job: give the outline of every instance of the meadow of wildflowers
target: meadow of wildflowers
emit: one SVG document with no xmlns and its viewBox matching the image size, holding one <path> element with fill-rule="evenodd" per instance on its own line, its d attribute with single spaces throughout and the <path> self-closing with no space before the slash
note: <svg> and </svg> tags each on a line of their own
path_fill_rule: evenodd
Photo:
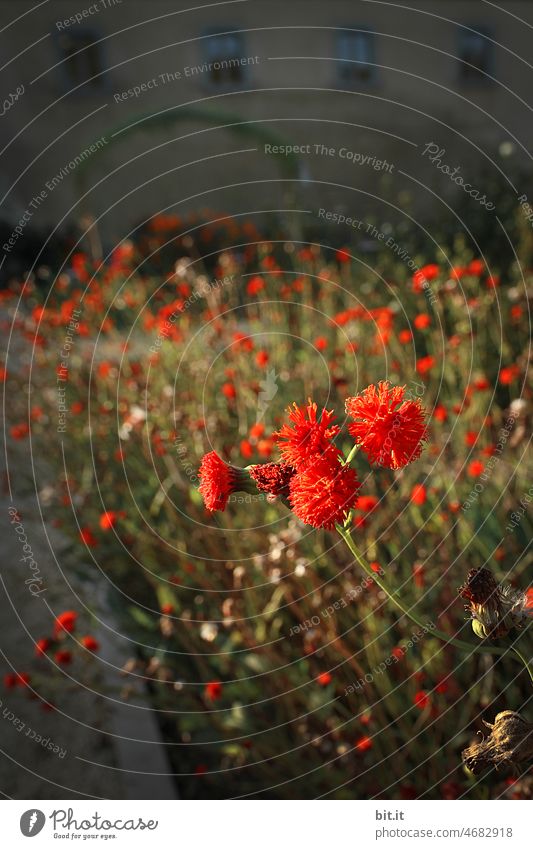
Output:
<svg viewBox="0 0 533 849">
<path fill-rule="evenodd" d="M 189 221 L 159 214 L 102 262 L 80 252 L 71 254 L 49 290 L 29 281 L 1 293 L 5 310 L 19 304 L 14 330 L 32 353 L 24 374 L 3 373 L 11 398 L 9 438 L 45 453 L 53 492 L 43 517 L 66 533 L 89 578 L 103 582 L 133 649 L 122 678 L 146 681 L 182 797 L 343 798 L 530 798 L 533 788 L 526 766 L 502 759 L 503 769 L 476 770 L 479 759 L 461 757 L 500 712 L 523 710 L 530 697 L 531 632 L 527 633 L 531 596 L 531 483 L 526 456 L 531 424 L 530 313 L 531 275 L 487 268 L 485 261 L 458 243 L 447 260 L 416 256 L 412 268 L 385 247 L 370 267 L 348 246 L 329 249 L 279 233 L 265 236 L 253 221 L 208 212 Z M 68 609 L 58 616 L 23 669 L 6 677 L 3 686 L 17 691 L 38 680 L 44 705 L 61 705 L 62 674 L 47 675 L 47 657 L 61 669 L 99 652 L 99 640 L 84 626 L 85 612 Z"/>
</svg>

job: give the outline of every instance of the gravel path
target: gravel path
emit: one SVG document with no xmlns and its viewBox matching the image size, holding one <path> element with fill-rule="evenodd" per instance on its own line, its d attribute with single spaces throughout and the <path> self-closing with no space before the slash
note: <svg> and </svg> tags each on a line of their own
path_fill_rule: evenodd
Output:
<svg viewBox="0 0 533 849">
<path fill-rule="evenodd" d="M 50 473 L 41 457 L 34 458 L 40 490 L 36 496 L 28 438 L 18 441 L 7 436 L 9 477 L 4 450 L 0 459 L 0 522 L 2 542 L 0 560 L 0 794 L 14 799 L 99 798 L 109 799 L 176 798 L 176 794 L 157 725 L 141 684 L 127 682 L 131 692 L 127 702 L 121 696 L 125 681 L 119 670 L 131 653 L 131 644 L 124 640 L 106 604 L 106 588 L 101 577 L 96 578 L 94 569 L 82 569 L 70 542 L 54 527 L 42 525 L 39 504 L 45 504 Z M 66 609 L 81 612 L 79 634 L 92 633 L 102 646 L 96 656 L 75 646 L 73 663 L 55 669 L 48 658 L 36 656 L 35 641 L 52 634 L 54 617 Z M 10 392 L 19 391 L 23 381 L 13 381 L 14 370 L 23 373 L 29 354 L 23 342 L 12 344 L 8 363 L 7 406 Z M 1 680 L 14 671 L 31 675 L 30 686 L 7 687 Z M 103 628 L 89 618 L 76 596 L 111 628 Z M 9 315 L 0 313 L 0 331 L 5 343 Z M 43 703 L 42 697 L 56 706 L 52 711 Z M 72 648 L 71 637 L 67 636 L 64 648 Z M 8 435 L 10 425 L 8 409 L 6 416 Z"/>
</svg>

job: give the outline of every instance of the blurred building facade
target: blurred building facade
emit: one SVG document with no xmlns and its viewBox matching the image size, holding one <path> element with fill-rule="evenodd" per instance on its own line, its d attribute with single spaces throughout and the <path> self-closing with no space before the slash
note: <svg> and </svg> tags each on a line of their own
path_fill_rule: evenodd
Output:
<svg viewBox="0 0 533 849">
<path fill-rule="evenodd" d="M 198 206 L 238 213 L 295 202 L 357 213 L 363 205 L 377 203 L 393 182 L 397 196 L 427 188 L 427 203 L 441 163 L 468 176 L 476 167 L 504 168 L 509 155 L 529 161 L 528 140 L 533 134 L 533 117 L 524 69 L 529 52 L 533 22 L 531 3 L 507 2 L 499 9 L 476 0 L 396 3 L 349 0 L 246 0 L 204 6 L 158 0 L 100 0 L 94 3 L 60 0 L 39 5 L 15 0 L 1 3 L 6 24 L 33 10 L 0 33 L 0 48 L 6 64 L 2 72 L 5 96 L 25 88 L 3 115 L 2 194 L 7 193 L 3 214 L 13 220 L 42 188 L 47 196 L 38 213 L 39 223 L 55 226 L 87 212 L 103 217 L 114 239 L 125 235 L 133 224 L 160 211 L 181 212 Z M 284 156 L 283 145 L 300 146 L 294 155 Z"/>
</svg>

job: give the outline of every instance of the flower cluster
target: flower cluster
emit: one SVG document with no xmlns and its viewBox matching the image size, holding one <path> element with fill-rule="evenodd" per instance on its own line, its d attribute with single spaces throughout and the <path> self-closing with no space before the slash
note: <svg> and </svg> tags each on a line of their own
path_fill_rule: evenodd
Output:
<svg viewBox="0 0 533 849">
<path fill-rule="evenodd" d="M 288 419 L 273 436 L 281 455 L 281 462 L 260 464 L 239 469 L 226 463 L 213 451 L 203 457 L 199 473 L 201 481 L 199 490 L 209 511 L 224 510 L 231 493 L 237 491 L 253 492 L 255 488 L 273 498 L 277 496 L 285 500 L 299 520 L 316 528 L 332 529 L 344 521 L 357 506 L 360 486 L 356 473 L 334 441 L 342 429 L 334 423 L 336 418 L 333 412 L 324 408 L 319 412 L 317 404 L 309 399 L 307 405 L 299 407 L 294 403 L 288 410 Z M 424 411 L 420 402 L 405 399 L 405 387 L 391 387 L 385 380 L 376 387 L 371 384 L 361 395 L 346 399 L 346 411 L 353 420 L 347 427 L 356 444 L 350 455 L 359 447 L 366 453 L 370 462 L 394 469 L 401 468 L 419 457 L 427 436 Z"/>
</svg>

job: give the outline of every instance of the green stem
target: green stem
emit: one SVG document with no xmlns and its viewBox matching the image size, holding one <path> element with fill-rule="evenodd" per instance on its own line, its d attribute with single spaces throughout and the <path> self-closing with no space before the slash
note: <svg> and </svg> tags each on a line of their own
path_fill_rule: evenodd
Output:
<svg viewBox="0 0 533 849">
<path fill-rule="evenodd" d="M 532 682 L 533 682 L 533 669 L 529 662 L 525 658 L 514 644 L 510 646 L 512 651 L 516 654 L 522 663 Z"/>
<path fill-rule="evenodd" d="M 391 592 L 379 575 L 373 572 L 369 565 L 359 552 L 352 539 L 350 531 L 337 524 L 337 530 L 357 562 L 366 574 L 379 586 L 389 599 L 405 616 L 422 629 L 427 629 L 427 622 L 423 622 L 416 614 L 406 608 L 395 592 Z M 431 630 L 431 634 L 446 643 L 471 654 L 479 652 L 483 652 L 501 656 L 507 652 L 505 648 L 489 645 L 477 646 L 455 638 L 435 628 Z"/>
</svg>

